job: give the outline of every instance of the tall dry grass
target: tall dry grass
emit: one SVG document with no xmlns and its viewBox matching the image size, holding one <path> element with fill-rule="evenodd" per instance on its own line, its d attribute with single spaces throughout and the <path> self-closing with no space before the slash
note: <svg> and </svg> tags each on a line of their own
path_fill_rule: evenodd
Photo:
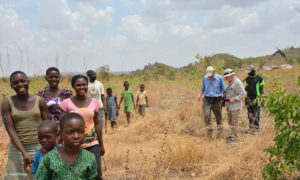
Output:
<svg viewBox="0 0 300 180">
<path fill-rule="evenodd" d="M 233 144 L 227 144 L 224 139 L 219 140 L 211 140 L 206 137 L 206 132 L 203 120 L 203 116 L 200 103 L 196 101 L 197 89 L 192 89 L 190 83 L 184 79 L 179 78 L 177 81 L 150 81 L 146 83 L 150 106 L 147 110 L 145 119 L 141 117 L 133 111 L 132 116 L 132 122 L 129 127 L 126 127 L 126 118 L 121 108 L 117 129 L 114 133 L 108 126 L 108 133 L 104 135 L 104 142 L 106 150 L 106 154 L 102 158 L 103 179 L 223 179 L 261 179 L 262 170 L 268 159 L 268 155 L 262 151 L 263 149 L 273 144 L 274 131 L 273 126 L 273 119 L 264 112 L 262 112 L 261 125 L 261 132 L 255 135 L 243 133 L 247 126 L 248 122 L 245 109 L 241 112 L 240 134 L 240 138 L 238 142 Z M 279 84 L 283 87 L 287 87 L 288 91 L 292 92 L 292 79 L 287 71 L 279 70 L 269 72 L 263 72 L 266 82 L 266 92 L 270 91 L 269 86 L 277 74 L 279 79 Z M 8 138 L 2 127 L 2 137 L 0 141 L 0 160 L 2 172 L 0 172 L 0 179 L 4 169 L 7 155 L 6 150 L 8 142 Z M 104 82 L 105 87 L 112 87 L 113 93 L 120 97 L 123 81 L 127 78 L 115 77 L 108 82 Z M 43 78 L 32 78 L 30 91 L 33 93 L 47 85 Z M 138 89 L 138 85 L 141 83 L 137 78 L 130 81 L 130 87 L 135 93 Z M 226 113 L 224 109 L 223 115 L 224 119 L 224 138 L 229 134 L 229 129 L 227 123 Z M 0 95 L 5 96 L 13 94 L 12 90 L 8 88 L 1 88 Z M 68 78 L 64 78 L 61 83 L 61 87 L 66 88 L 70 88 L 70 83 Z M 0 81 L 0 87 L 8 87 L 8 82 Z M 300 65 L 294 70 L 294 74 L 299 74 L 300 70 Z M 238 73 L 239 76 L 242 80 L 245 74 Z"/>
</svg>

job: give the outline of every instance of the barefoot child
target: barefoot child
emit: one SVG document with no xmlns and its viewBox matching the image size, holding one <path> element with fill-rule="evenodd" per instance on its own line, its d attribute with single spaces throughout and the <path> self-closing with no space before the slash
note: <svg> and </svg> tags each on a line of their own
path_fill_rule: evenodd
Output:
<svg viewBox="0 0 300 180">
<path fill-rule="evenodd" d="M 144 117 L 145 115 L 145 108 L 148 107 L 148 103 L 147 92 L 145 90 L 145 86 L 146 85 L 142 84 L 140 86 L 140 91 L 137 92 L 137 96 L 136 105 L 138 107 L 138 111 L 141 116 Z"/>
<path fill-rule="evenodd" d="M 129 82 L 127 81 L 125 81 L 123 85 L 124 85 L 124 89 L 123 91 L 122 89 L 120 102 L 118 107 L 120 110 L 120 106 L 124 98 L 124 113 L 126 113 L 126 119 L 127 117 L 128 126 L 130 123 L 131 111 L 131 107 L 133 106 L 135 110 L 135 104 L 133 94 L 131 90 L 129 88 Z"/>
<path fill-rule="evenodd" d="M 40 143 L 42 147 L 41 149 L 36 151 L 34 157 L 32 167 L 32 173 L 35 175 L 39 166 L 41 159 L 49 152 L 55 147 L 57 134 L 58 128 L 55 122 L 50 120 L 46 120 L 41 123 L 40 124 L 38 127 L 38 135 L 39 143 Z"/>
<path fill-rule="evenodd" d="M 66 180 L 77 179 L 88 179 L 86 180 L 94 179 L 97 175 L 97 166 L 95 158 L 93 154 L 86 150 L 81 148 L 85 138 L 85 122 L 81 115 L 74 113 L 69 113 L 62 116 L 60 120 L 60 133 L 63 139 L 64 145 L 63 147 L 53 150 L 43 157 L 35 177 L 35 179 L 40 180 L 50 180 L 62 179 Z"/>
<path fill-rule="evenodd" d="M 107 94 L 106 101 L 106 106 L 107 104 L 106 111 L 107 109 L 106 119 L 110 120 L 111 124 L 111 127 L 114 132 L 114 129 L 117 124 L 116 121 L 119 118 L 117 117 L 119 113 L 118 112 L 117 104 L 117 99 L 116 95 L 112 95 L 112 90 L 111 88 L 107 88 L 106 90 Z M 105 121 L 105 131 L 107 131 L 107 121 Z"/>
</svg>

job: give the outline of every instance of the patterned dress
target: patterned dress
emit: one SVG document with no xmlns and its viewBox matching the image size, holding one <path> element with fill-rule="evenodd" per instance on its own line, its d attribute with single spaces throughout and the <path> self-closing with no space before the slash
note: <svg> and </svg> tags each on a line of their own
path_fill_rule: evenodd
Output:
<svg viewBox="0 0 300 180">
<path fill-rule="evenodd" d="M 71 90 L 61 89 L 59 94 L 57 97 L 53 98 L 47 95 L 46 90 L 47 92 L 47 88 L 45 88 L 40 91 L 39 91 L 37 95 L 38 95 L 45 99 L 47 103 L 48 107 L 50 120 L 55 121 L 55 122 L 59 121 L 60 115 L 60 108 L 59 104 L 64 100 L 72 96 L 72 92 Z"/>
<path fill-rule="evenodd" d="M 108 97 L 110 96 L 106 96 L 107 110 L 107 118 L 108 120 L 112 120 L 113 121 L 118 119 L 117 114 L 117 109 L 115 101 L 116 96 L 112 95 L 114 96 Z"/>
<path fill-rule="evenodd" d="M 57 149 L 54 149 L 46 155 L 43 158 L 40 164 L 37 172 L 35 176 L 35 179 L 40 180 L 89 180 L 95 178 L 97 175 L 97 166 L 95 158 L 95 156 L 84 148 L 76 159 L 71 165 L 67 165 L 58 155 Z"/>
</svg>

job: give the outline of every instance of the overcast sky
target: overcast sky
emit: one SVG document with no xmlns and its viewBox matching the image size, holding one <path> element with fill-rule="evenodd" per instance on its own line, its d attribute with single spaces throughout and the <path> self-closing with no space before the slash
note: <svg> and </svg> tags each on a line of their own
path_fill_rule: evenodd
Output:
<svg viewBox="0 0 300 180">
<path fill-rule="evenodd" d="M 28 73 L 43 73 L 47 67 L 56 65 L 55 58 L 58 57 L 59 68 L 63 71 L 84 71 L 88 69 L 95 69 L 100 66 L 109 65 L 112 71 L 128 71 L 140 68 L 149 63 L 160 62 L 177 67 L 185 65 L 196 60 L 194 55 L 198 53 L 203 56 L 219 53 L 228 53 L 240 57 L 259 56 L 273 53 L 277 48 L 283 48 L 291 46 L 300 47 L 300 13 L 295 9 L 300 9 L 300 0 L 13 0 L 0 0 L 0 47 L 2 71 L 8 74 L 15 70 L 22 70 Z M 7 62 L 7 51 L 11 62 Z"/>
</svg>

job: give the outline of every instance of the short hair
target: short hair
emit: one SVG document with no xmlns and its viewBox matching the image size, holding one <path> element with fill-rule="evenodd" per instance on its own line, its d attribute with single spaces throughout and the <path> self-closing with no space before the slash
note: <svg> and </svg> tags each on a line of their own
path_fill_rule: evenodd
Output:
<svg viewBox="0 0 300 180">
<path fill-rule="evenodd" d="M 111 89 L 110 87 L 106 89 L 107 94 L 108 92 L 112 92 L 112 87 Z"/>
<path fill-rule="evenodd" d="M 55 134 L 58 132 L 58 128 L 56 123 L 54 121 L 48 120 L 44 120 L 46 121 L 43 121 L 39 124 L 38 129 L 39 130 L 44 128 L 48 128 L 52 130 Z"/>
<path fill-rule="evenodd" d="M 46 76 L 48 76 L 48 74 L 52 71 L 58 72 L 60 75 L 60 72 L 58 68 L 54 67 L 49 67 L 46 71 Z"/>
<path fill-rule="evenodd" d="M 70 113 L 65 114 L 60 118 L 60 122 L 59 126 L 60 124 L 60 129 L 62 130 L 65 124 L 69 121 L 73 119 L 80 120 L 84 125 L 85 123 L 85 122 L 83 118 L 80 114 L 72 112 Z"/>
<path fill-rule="evenodd" d="M 146 87 L 145 86 L 144 84 L 140 84 L 140 88 L 142 86 Z"/>
<path fill-rule="evenodd" d="M 86 73 L 88 77 L 89 76 L 92 74 L 96 73 L 96 72 L 92 70 L 88 70 Z"/>
<path fill-rule="evenodd" d="M 24 72 L 20 71 L 13 71 L 15 72 L 11 73 L 10 78 L 10 82 L 12 82 L 13 77 L 18 74 L 20 74 L 24 76 L 24 78 L 25 76 L 27 80 L 29 78 L 27 76 Z"/>
<path fill-rule="evenodd" d="M 128 81 L 124 81 L 123 85 L 125 86 L 126 82 L 129 86 L 129 82 Z"/>
<path fill-rule="evenodd" d="M 85 76 L 81 74 L 76 74 L 78 75 L 75 75 L 72 77 L 71 82 L 72 87 L 74 87 L 76 80 L 80 79 L 81 78 L 85 79 L 88 84 L 88 78 Z"/>
</svg>

